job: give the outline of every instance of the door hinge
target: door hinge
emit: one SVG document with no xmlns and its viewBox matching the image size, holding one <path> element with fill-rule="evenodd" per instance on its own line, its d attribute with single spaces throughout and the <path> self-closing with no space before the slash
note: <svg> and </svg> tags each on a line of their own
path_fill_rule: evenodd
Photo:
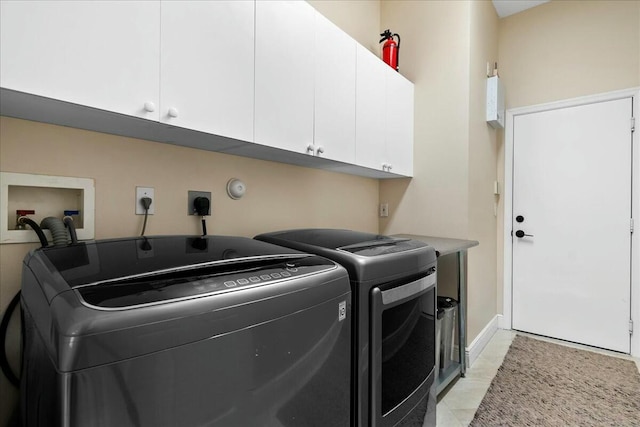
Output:
<svg viewBox="0 0 640 427">
<path fill-rule="evenodd" d="M 633 321 L 631 318 L 629 321 L 629 332 L 631 336 L 633 333 Z"/>
<path fill-rule="evenodd" d="M 630 232 L 633 233 L 634 233 L 634 220 L 632 217 L 630 220 Z"/>
<path fill-rule="evenodd" d="M 635 130 L 635 117 L 631 117 L 631 131 L 634 132 Z"/>
</svg>

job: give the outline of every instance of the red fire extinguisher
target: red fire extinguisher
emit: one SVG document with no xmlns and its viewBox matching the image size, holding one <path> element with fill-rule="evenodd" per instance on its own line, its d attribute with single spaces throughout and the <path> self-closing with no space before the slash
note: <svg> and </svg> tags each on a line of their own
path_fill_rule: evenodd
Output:
<svg viewBox="0 0 640 427">
<path fill-rule="evenodd" d="M 380 43 L 384 42 L 382 49 L 382 60 L 395 70 L 398 71 L 399 67 L 399 59 L 400 37 L 397 33 L 392 34 L 390 30 L 388 29 L 379 35 L 383 38 L 380 41 Z M 397 37 L 397 44 L 394 38 L 394 37 Z"/>
</svg>

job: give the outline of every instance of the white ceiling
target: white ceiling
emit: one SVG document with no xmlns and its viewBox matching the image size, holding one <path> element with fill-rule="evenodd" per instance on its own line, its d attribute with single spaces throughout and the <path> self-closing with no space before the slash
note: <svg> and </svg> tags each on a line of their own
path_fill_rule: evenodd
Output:
<svg viewBox="0 0 640 427">
<path fill-rule="evenodd" d="M 494 6 L 500 18 L 512 15 L 547 2 L 551 0 L 492 0 Z"/>
</svg>

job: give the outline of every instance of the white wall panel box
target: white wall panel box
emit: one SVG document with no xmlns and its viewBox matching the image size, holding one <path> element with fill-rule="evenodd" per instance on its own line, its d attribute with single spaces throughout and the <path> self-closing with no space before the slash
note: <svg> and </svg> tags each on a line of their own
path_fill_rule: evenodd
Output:
<svg viewBox="0 0 640 427">
<path fill-rule="evenodd" d="M 504 128 L 505 120 L 505 116 L 504 87 L 498 76 L 494 76 L 487 79 L 486 120 L 489 125 L 494 128 Z"/>
<path fill-rule="evenodd" d="M 16 229 L 17 217 L 16 210 L 34 210 L 34 214 L 27 216 L 38 223 L 46 217 L 51 216 L 62 219 L 65 211 L 79 211 L 78 215 L 73 216 L 78 240 L 87 240 L 94 239 L 95 233 L 95 187 L 94 180 L 89 178 L 65 177 L 5 172 L 0 172 L 0 244 L 40 242 L 36 234 L 28 225 L 25 229 Z M 43 230 L 48 240 L 52 240 L 50 230 Z"/>
</svg>

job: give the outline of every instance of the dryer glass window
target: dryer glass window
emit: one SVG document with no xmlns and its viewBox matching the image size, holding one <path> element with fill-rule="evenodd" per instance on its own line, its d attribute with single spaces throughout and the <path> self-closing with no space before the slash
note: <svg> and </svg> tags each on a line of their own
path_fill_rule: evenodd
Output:
<svg viewBox="0 0 640 427">
<path fill-rule="evenodd" d="M 435 365 L 435 287 L 428 292 L 423 294 L 419 297 L 387 309 L 382 312 L 382 348 L 381 411 L 383 415 L 388 413 L 401 403 L 417 389 L 429 376 Z"/>
</svg>

